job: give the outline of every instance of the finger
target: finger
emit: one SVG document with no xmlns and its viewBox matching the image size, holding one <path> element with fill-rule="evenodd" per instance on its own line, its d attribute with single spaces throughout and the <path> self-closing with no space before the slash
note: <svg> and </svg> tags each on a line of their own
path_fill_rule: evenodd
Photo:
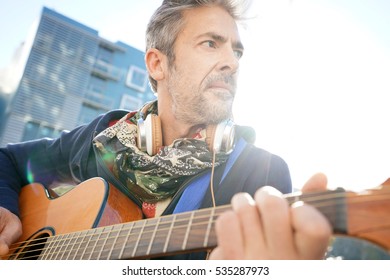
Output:
<svg viewBox="0 0 390 280">
<path fill-rule="evenodd" d="M 218 247 L 215 257 L 219 258 L 230 259 L 242 259 L 244 255 L 244 245 L 243 238 L 241 230 L 241 226 L 237 216 L 233 211 L 226 211 L 220 215 L 216 221 L 215 228 L 217 237 Z"/>
<path fill-rule="evenodd" d="M 316 173 L 318 174 L 313 175 L 304 185 L 302 188 L 302 192 L 324 191 L 327 189 L 327 178 L 325 174 L 321 173 Z"/>
<path fill-rule="evenodd" d="M 246 259 L 259 259 L 265 258 L 266 247 L 266 243 L 264 237 L 263 229 L 260 212 L 258 208 L 257 208 L 253 199 L 249 194 L 245 193 L 239 193 L 234 196 L 232 200 L 232 204 L 233 208 L 240 220 L 241 229 L 243 236 L 243 240 L 245 256 Z"/>
<path fill-rule="evenodd" d="M 260 209 L 266 241 L 269 252 L 269 258 L 276 259 L 289 259 L 294 257 L 296 253 L 293 241 L 294 241 L 292 227 L 290 219 L 290 214 L 289 205 L 280 192 L 274 188 L 270 187 L 262 187 L 255 195 L 255 201 Z"/>
<path fill-rule="evenodd" d="M 223 254 L 223 251 L 221 247 L 217 247 L 213 249 L 210 254 L 208 259 L 213 260 L 221 260 L 226 259 Z"/>
<path fill-rule="evenodd" d="M 295 242 L 299 255 L 301 259 L 323 259 L 332 233 L 331 227 L 325 217 L 316 209 L 308 204 L 303 204 L 302 202 L 293 203 L 291 210 L 292 223 L 295 230 Z"/>
</svg>

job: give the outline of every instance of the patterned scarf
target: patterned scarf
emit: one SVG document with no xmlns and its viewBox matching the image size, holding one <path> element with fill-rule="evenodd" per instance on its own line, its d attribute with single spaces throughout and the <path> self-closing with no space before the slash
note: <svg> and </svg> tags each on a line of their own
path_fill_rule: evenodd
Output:
<svg viewBox="0 0 390 280">
<path fill-rule="evenodd" d="M 94 138 L 94 143 L 101 153 L 103 158 L 110 167 L 115 176 L 139 199 L 143 202 L 150 203 L 155 203 L 172 196 L 186 179 L 212 167 L 213 155 L 209 150 L 205 141 L 206 135 L 206 129 L 200 131 L 192 138 L 183 138 L 175 140 L 171 145 L 162 147 L 156 155 L 150 156 L 146 153 L 139 150 L 137 146 L 137 121 L 141 116 L 141 112 L 133 112 L 126 115 L 115 124 L 106 129 Z M 153 113 L 157 114 L 157 101 L 146 105 L 146 112 L 144 118 L 148 114 Z M 227 155 L 223 153 L 217 153 L 215 160 L 215 168 L 227 160 Z"/>
</svg>

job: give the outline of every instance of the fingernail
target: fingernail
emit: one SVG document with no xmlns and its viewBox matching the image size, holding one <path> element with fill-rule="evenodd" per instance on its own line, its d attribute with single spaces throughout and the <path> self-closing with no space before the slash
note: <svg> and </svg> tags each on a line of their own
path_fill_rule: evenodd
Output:
<svg viewBox="0 0 390 280">
<path fill-rule="evenodd" d="M 255 202 L 251 196 L 247 193 L 237 193 L 239 194 L 235 194 L 232 199 L 232 204 L 233 210 L 237 211 L 237 210 L 246 205 L 255 205 Z"/>
</svg>

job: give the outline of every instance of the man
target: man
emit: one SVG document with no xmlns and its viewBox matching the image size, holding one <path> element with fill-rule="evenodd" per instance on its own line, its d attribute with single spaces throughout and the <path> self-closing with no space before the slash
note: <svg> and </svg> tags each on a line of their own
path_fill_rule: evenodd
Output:
<svg viewBox="0 0 390 280">
<path fill-rule="evenodd" d="M 145 60 L 152 86 L 158 97 L 158 102 L 147 104 L 138 112 L 114 111 L 98 118 L 90 124 L 77 128 L 69 133 L 63 133 L 59 139 L 46 139 L 10 145 L 0 151 L 0 254 L 6 254 L 10 244 L 16 240 L 22 230 L 18 216 L 17 195 L 23 185 L 27 184 L 32 177 L 48 186 L 57 182 L 70 181 L 77 183 L 95 176 L 100 176 L 111 182 L 140 206 L 146 218 L 216 205 L 229 203 L 234 194 L 233 211 L 222 215 L 216 227 L 219 244 L 210 258 L 262 258 L 303 259 L 323 257 L 330 234 L 330 228 L 325 218 L 310 206 L 303 205 L 290 208 L 280 194 L 291 191 L 290 175 L 286 164 L 282 159 L 250 144 L 253 140 L 252 131 L 244 127 L 235 128 L 226 120 L 231 118 L 240 58 L 245 50 L 239 36 L 236 20 L 240 18 L 238 9 L 232 1 L 165 1 L 152 17 L 147 30 L 147 46 Z M 322 189 L 327 186 L 323 175 L 317 175 L 305 185 L 305 190 Z M 175 257 L 191 259 L 204 258 L 206 254 L 188 254 Z M 234 150 L 229 151 L 233 137 L 236 144 Z M 242 192 L 256 196 L 254 201 Z M 273 186 L 265 188 L 256 192 L 262 186 Z M 227 141 L 219 140 L 228 137 Z"/>
</svg>

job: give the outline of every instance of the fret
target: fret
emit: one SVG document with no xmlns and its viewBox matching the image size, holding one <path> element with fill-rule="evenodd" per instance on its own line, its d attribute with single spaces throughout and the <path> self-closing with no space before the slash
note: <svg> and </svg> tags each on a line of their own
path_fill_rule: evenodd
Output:
<svg viewBox="0 0 390 280">
<path fill-rule="evenodd" d="M 168 246 L 171 235 L 175 221 L 176 217 L 176 215 L 173 215 L 172 218 L 166 239 L 166 241 L 164 245 L 163 252 L 164 253 L 168 252 L 167 251 Z M 169 220 L 171 220 L 170 216 L 169 218 L 168 216 Z M 163 224 L 165 224 L 164 222 Z"/>
<path fill-rule="evenodd" d="M 93 237 L 94 237 L 97 230 L 97 228 L 96 228 L 91 231 L 88 231 L 88 232 L 85 237 L 87 242 L 86 243 L 83 247 L 83 250 L 81 254 L 81 259 L 84 260 L 89 259 L 85 256 L 88 254 L 90 254 L 91 246 L 90 248 L 90 243 L 93 242 Z"/>
<path fill-rule="evenodd" d="M 77 241 L 81 233 L 82 232 L 76 232 L 72 235 L 74 236 L 77 235 L 77 237 L 73 237 L 72 240 L 71 246 L 68 250 L 68 253 L 66 258 L 67 260 L 72 259 L 75 257 L 71 258 L 71 256 L 74 256 L 73 253 L 75 250 L 75 245 L 79 244 L 77 242 Z"/>
<path fill-rule="evenodd" d="M 140 236 L 136 246 L 136 250 L 133 256 L 136 257 L 143 257 L 148 255 L 148 250 L 151 242 L 155 235 L 156 226 L 158 223 L 158 219 L 154 218 L 150 219 L 145 219 L 145 222 L 142 230 L 143 232 Z"/>
<path fill-rule="evenodd" d="M 77 240 L 76 239 L 76 244 L 78 244 L 77 249 L 75 249 L 75 253 L 73 255 L 73 260 L 79 260 L 83 258 L 83 255 L 86 247 L 85 245 L 89 243 L 85 241 L 85 240 L 88 235 L 88 233 L 91 231 L 81 231 Z"/>
<path fill-rule="evenodd" d="M 103 232 L 99 239 L 100 239 L 98 243 L 103 243 L 97 247 L 101 246 L 100 247 L 100 249 L 95 250 L 99 254 L 94 259 L 100 260 L 101 259 L 105 259 L 104 256 L 103 252 L 105 252 L 105 250 L 104 249 L 107 244 L 108 240 L 110 239 L 110 235 L 113 230 L 113 227 L 109 227 L 104 228 Z"/>
<path fill-rule="evenodd" d="M 101 252 L 98 258 L 99 259 L 105 259 L 105 260 L 114 258 L 111 255 L 116 244 L 123 227 L 123 224 L 116 224 L 118 225 L 114 225 L 109 228 L 107 228 L 108 230 L 106 239 L 103 245 L 102 244 Z"/>
<path fill-rule="evenodd" d="M 133 249 L 132 256 L 134 259 L 136 251 L 140 240 L 143 233 L 144 228 L 146 224 L 147 220 L 143 220 L 142 227 L 134 228 L 137 230 L 133 231 L 139 234 L 138 235 L 135 243 Z"/>
<path fill-rule="evenodd" d="M 124 259 L 129 258 L 124 255 L 125 252 L 128 252 L 124 250 L 128 248 L 127 244 L 129 241 L 132 234 L 132 230 L 134 226 L 137 223 L 132 223 L 131 222 L 130 227 L 127 231 L 127 234 L 123 243 L 123 245 L 119 253 L 118 258 L 119 259 Z M 130 243 L 131 245 L 131 242 Z"/>
<path fill-rule="evenodd" d="M 215 240 L 212 236 L 214 233 L 213 228 L 213 224 L 216 218 L 213 214 L 215 213 L 214 207 L 210 209 L 205 209 L 195 212 L 191 226 L 191 230 L 189 236 L 186 246 L 187 247 L 182 250 L 207 248 L 211 246 L 216 246 Z M 206 245 L 208 246 L 205 246 L 205 240 L 207 240 Z"/>
<path fill-rule="evenodd" d="M 178 252 L 182 250 L 182 246 L 186 232 L 189 218 L 191 216 L 191 212 L 184 212 L 186 213 L 177 214 L 175 221 L 174 221 L 171 233 L 172 238 L 170 240 L 167 247 L 167 253 Z"/>
<path fill-rule="evenodd" d="M 84 248 L 84 250 L 82 254 L 82 259 L 84 260 L 91 259 L 91 256 L 93 252 L 94 247 L 102 230 L 102 228 L 96 228 L 92 231 L 88 231 L 88 241 Z"/>
<path fill-rule="evenodd" d="M 209 244 L 209 240 L 211 229 L 214 224 L 214 218 L 215 208 L 212 208 L 209 217 L 207 224 L 207 228 L 204 237 L 203 247 L 207 247 Z"/>
<path fill-rule="evenodd" d="M 61 258 L 59 259 L 64 260 L 65 260 L 69 258 L 70 250 L 72 250 L 68 247 L 71 245 L 73 245 L 72 248 L 74 246 L 74 237 L 75 233 L 73 232 L 74 233 L 67 234 L 64 239 L 65 240 L 64 243 L 62 251 L 63 252 Z"/>
<path fill-rule="evenodd" d="M 153 240 L 150 250 L 148 254 L 153 256 L 160 255 L 164 253 L 164 249 L 169 239 L 169 235 L 170 235 L 169 231 L 172 226 L 172 220 L 176 216 L 161 216 L 160 218 L 159 216 L 157 223 Z"/>
<path fill-rule="evenodd" d="M 105 245 L 108 238 L 110 231 L 111 233 L 112 226 L 107 226 L 109 227 L 105 227 L 101 228 L 101 230 L 97 238 L 96 237 L 96 241 L 94 244 L 92 252 L 89 258 L 89 259 L 94 260 L 99 260 L 103 250 L 104 246 Z"/>
<path fill-rule="evenodd" d="M 193 221 L 194 213 L 196 212 L 191 212 L 191 213 L 188 223 L 186 232 L 184 238 L 182 246 L 182 250 L 185 250 L 186 248 L 187 243 L 191 227 L 192 221 Z"/>
<path fill-rule="evenodd" d="M 59 258 L 59 254 L 62 253 L 62 244 L 64 243 L 64 239 L 63 241 L 65 235 L 59 235 L 55 238 L 56 240 L 53 247 L 54 249 L 51 253 L 50 251 L 49 259 L 54 260 L 58 260 Z"/>
<path fill-rule="evenodd" d="M 124 236 L 121 235 L 125 224 L 121 224 L 115 229 L 114 233 L 116 232 L 115 236 L 114 238 L 110 240 L 111 246 L 108 252 L 106 260 L 107 259 L 117 259 L 117 257 L 113 256 L 113 253 L 116 252 L 115 247 L 120 245 L 121 244 L 123 243 L 120 241 L 124 239 Z"/>
<path fill-rule="evenodd" d="M 221 214 L 229 209 L 230 209 L 230 205 L 229 207 L 218 207 L 214 209 L 213 215 L 211 215 L 211 223 L 209 235 L 208 239 L 208 243 L 207 248 L 214 247 L 217 245 L 217 239 L 215 229 L 215 222 L 217 219 Z"/>
<path fill-rule="evenodd" d="M 147 250 L 146 255 L 150 255 L 151 249 L 153 245 L 155 238 L 157 230 L 159 225 L 160 219 L 157 219 L 155 225 L 155 227 L 153 231 L 152 236 L 149 242 L 149 245 Z"/>
</svg>

